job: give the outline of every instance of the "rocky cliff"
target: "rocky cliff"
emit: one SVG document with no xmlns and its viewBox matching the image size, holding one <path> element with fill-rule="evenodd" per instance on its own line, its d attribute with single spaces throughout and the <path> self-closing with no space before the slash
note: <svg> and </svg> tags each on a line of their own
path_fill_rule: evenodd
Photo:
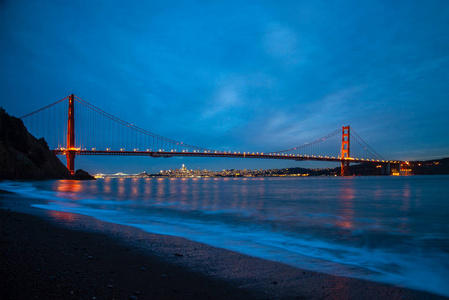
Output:
<svg viewBox="0 0 449 300">
<path fill-rule="evenodd" d="M 56 179 L 71 178 L 70 173 L 61 161 L 57 158 L 55 154 L 50 151 L 47 144 L 43 138 L 37 139 L 29 133 L 21 120 L 15 117 L 8 115 L 3 108 L 0 108 L 0 179 Z"/>
</svg>

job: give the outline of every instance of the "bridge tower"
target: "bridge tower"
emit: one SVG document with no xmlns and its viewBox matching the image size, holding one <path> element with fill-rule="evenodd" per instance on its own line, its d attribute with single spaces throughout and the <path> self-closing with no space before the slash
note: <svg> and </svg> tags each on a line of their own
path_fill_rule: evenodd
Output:
<svg viewBox="0 0 449 300">
<path fill-rule="evenodd" d="M 341 165 L 341 176 L 346 176 L 350 175 L 349 162 L 349 160 L 347 160 L 350 156 L 350 126 L 343 126 L 342 129 L 342 133 L 341 154 L 341 160 L 342 158 Z"/>
<path fill-rule="evenodd" d="M 75 112 L 74 107 L 74 96 L 72 93 L 69 97 L 68 117 L 67 138 L 67 148 L 66 153 L 67 167 L 71 174 L 73 175 L 75 172 L 74 168 L 75 164 L 76 147 L 75 146 L 75 121 L 74 116 Z"/>
</svg>

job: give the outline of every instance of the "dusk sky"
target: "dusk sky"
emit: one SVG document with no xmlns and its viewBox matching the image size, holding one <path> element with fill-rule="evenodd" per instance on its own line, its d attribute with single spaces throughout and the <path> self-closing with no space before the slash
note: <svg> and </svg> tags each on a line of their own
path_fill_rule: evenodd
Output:
<svg viewBox="0 0 449 300">
<path fill-rule="evenodd" d="M 413 160 L 449 157 L 449 1 L 164 1 L 37 1 L 5 0 L 0 2 L 0 77 L 0 104 L 8 113 L 19 117 L 67 96 L 71 93 L 120 118 L 154 133 L 194 145 L 212 149 L 268 152 L 290 148 L 315 140 L 345 125 L 351 125 L 364 140 L 386 159 Z M 314 163 L 240 159 L 84 157 L 77 156 L 76 166 L 92 173 L 153 171 L 180 167 L 182 163 L 193 169 L 312 167 Z"/>
</svg>

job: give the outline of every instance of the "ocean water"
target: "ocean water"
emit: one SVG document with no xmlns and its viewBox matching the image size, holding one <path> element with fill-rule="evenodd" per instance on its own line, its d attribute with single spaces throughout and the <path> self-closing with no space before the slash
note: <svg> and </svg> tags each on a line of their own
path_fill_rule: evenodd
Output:
<svg viewBox="0 0 449 300">
<path fill-rule="evenodd" d="M 34 182 L 0 182 L 0 188 L 30 197 L 47 199 L 49 203 L 32 205 L 40 208 L 88 215 L 104 221 L 136 227 L 149 232 L 184 237 L 188 239 L 301 268 L 338 275 L 372 280 L 449 296 L 449 176 L 426 176 L 386 177 L 319 177 L 297 178 L 171 178 L 101 179 L 94 181 L 73 181 L 65 180 Z"/>
</svg>

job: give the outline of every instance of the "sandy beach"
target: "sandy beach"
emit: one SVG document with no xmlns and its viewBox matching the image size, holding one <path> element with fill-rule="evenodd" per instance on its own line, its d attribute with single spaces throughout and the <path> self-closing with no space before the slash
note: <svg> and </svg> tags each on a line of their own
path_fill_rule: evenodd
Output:
<svg viewBox="0 0 449 300">
<path fill-rule="evenodd" d="M 0 195 L 1 245 L 1 274 L 0 283 L 1 299 L 214 299 L 448 299 L 437 295 L 374 282 L 328 275 L 295 268 L 279 263 L 264 260 L 190 241 L 182 238 L 152 234 L 131 227 L 103 222 L 82 215 L 37 209 L 29 206 L 32 200 L 16 197 L 2 191 Z"/>
</svg>

